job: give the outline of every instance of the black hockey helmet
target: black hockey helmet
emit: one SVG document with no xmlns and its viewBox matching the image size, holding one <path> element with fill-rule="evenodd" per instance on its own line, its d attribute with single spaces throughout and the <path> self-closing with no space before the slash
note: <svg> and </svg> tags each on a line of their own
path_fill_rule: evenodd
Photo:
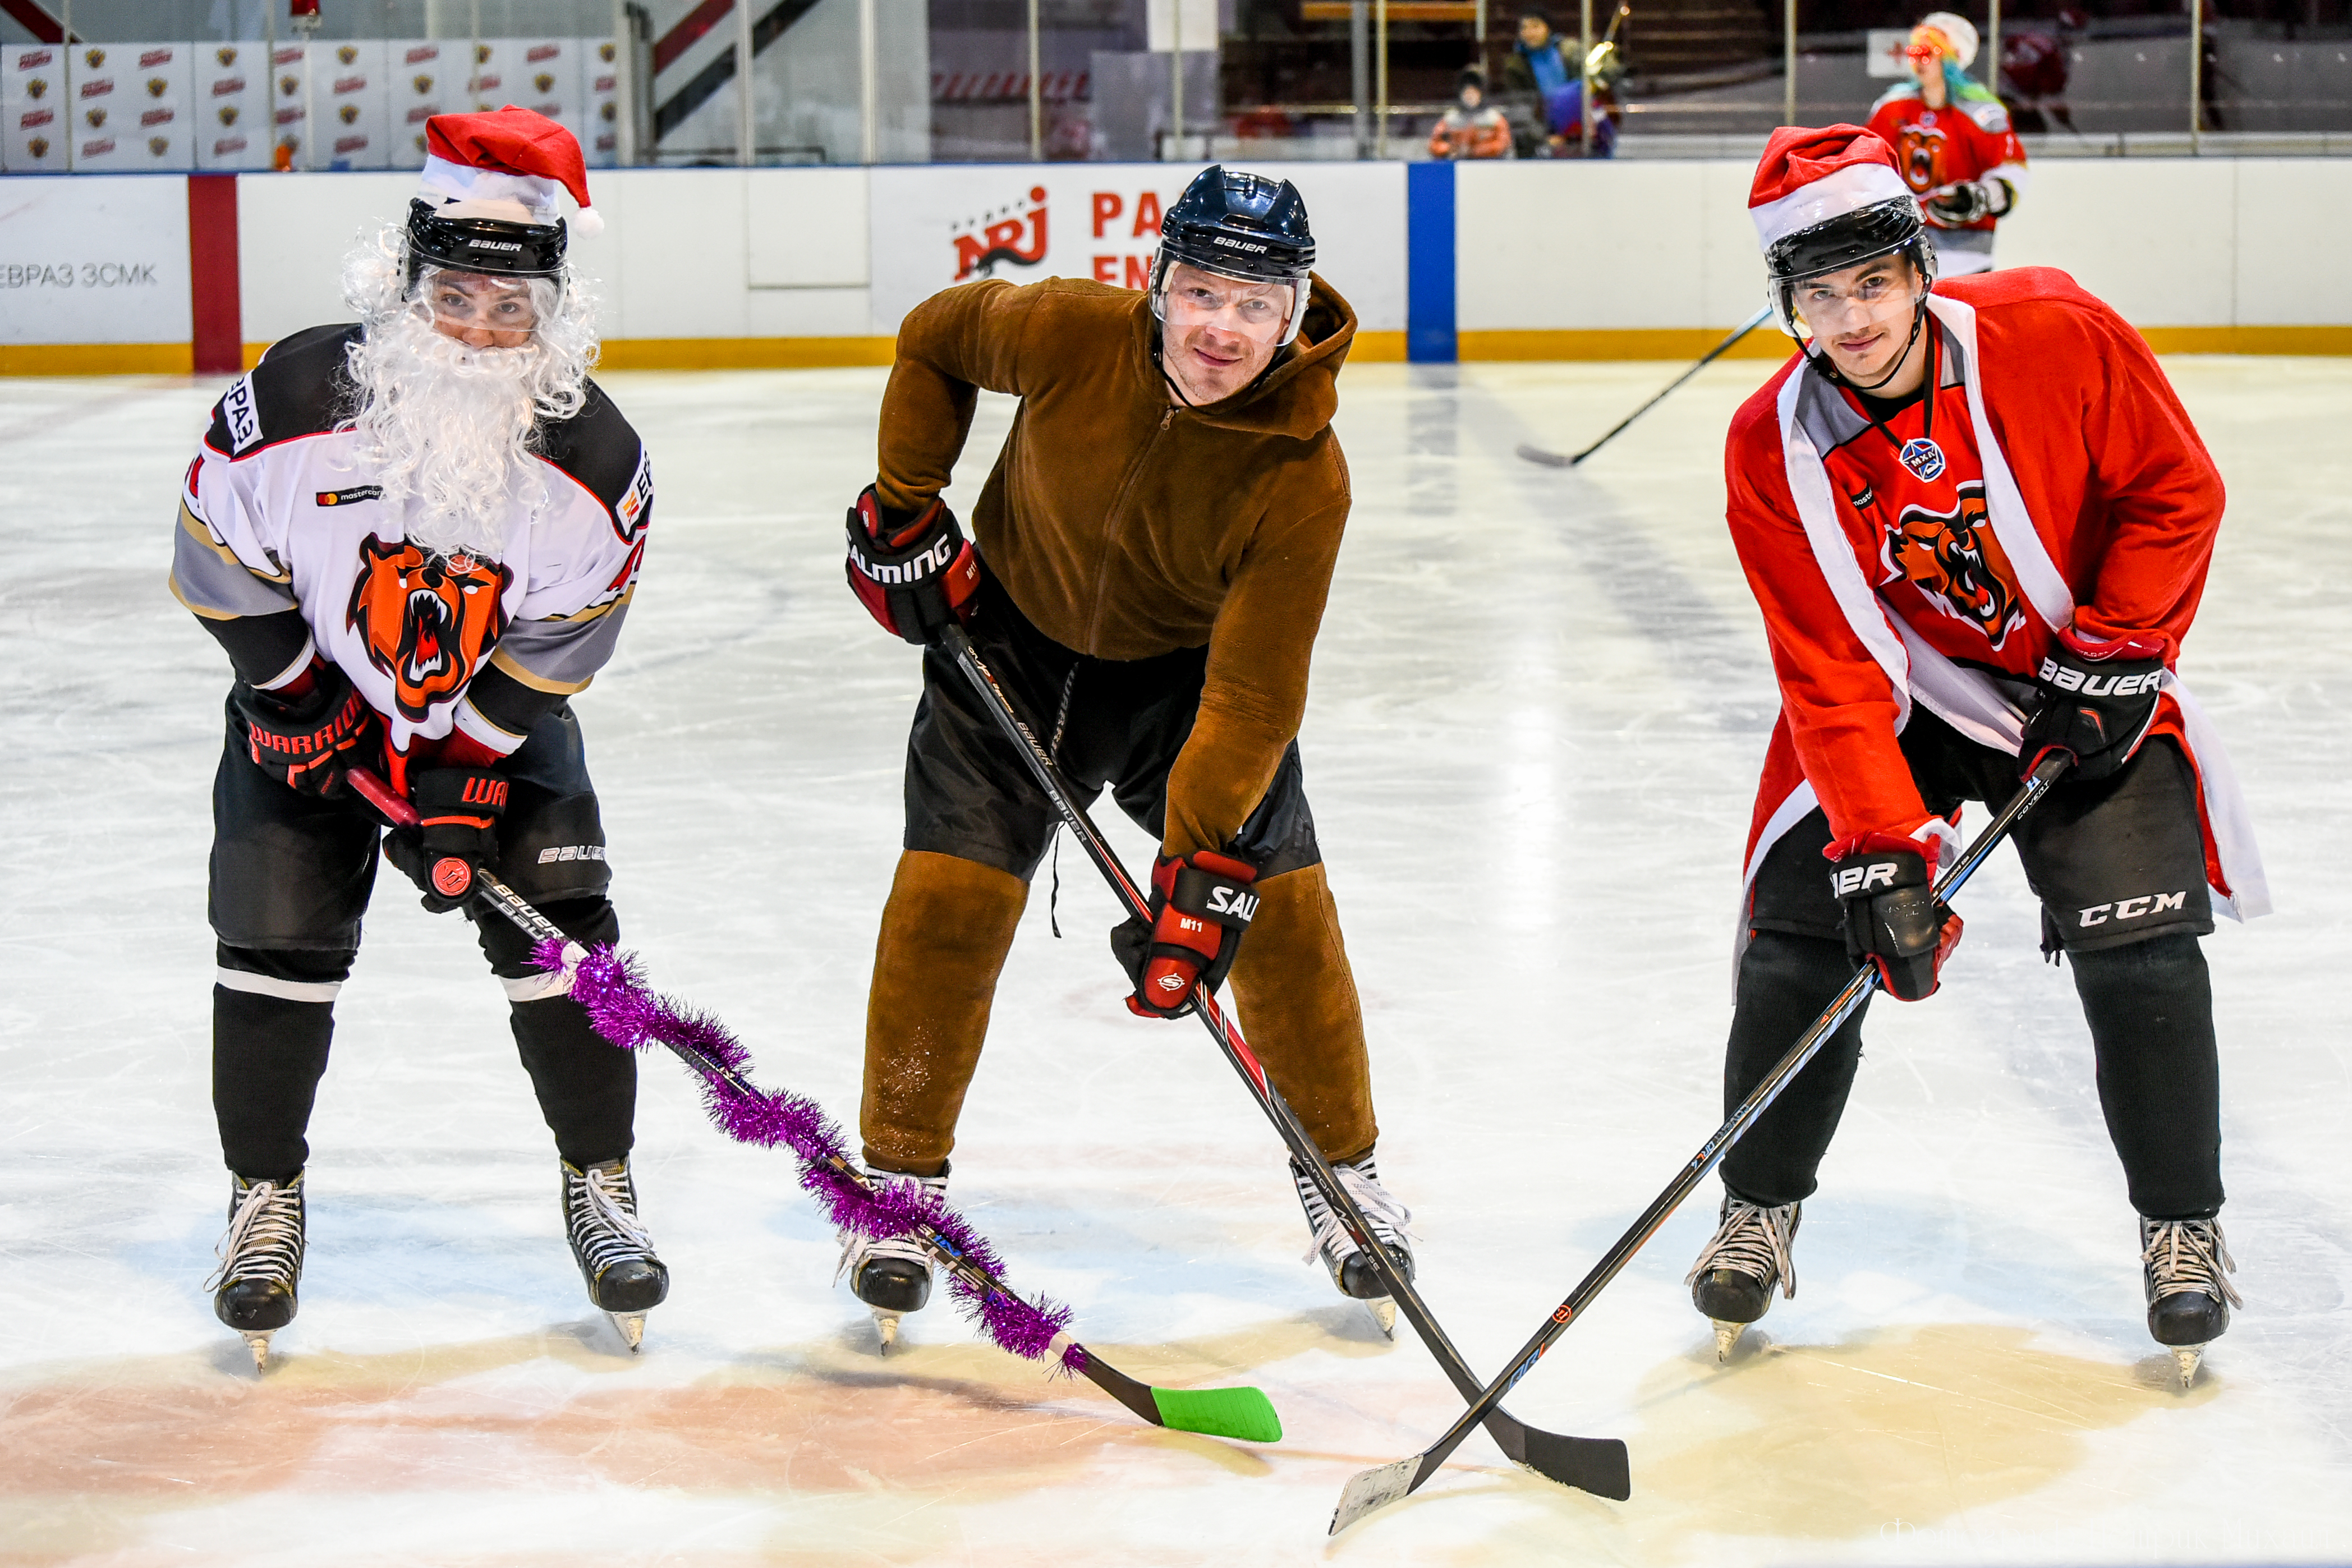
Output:
<svg viewBox="0 0 2352 1568">
<path fill-rule="evenodd" d="M 1316 250 L 1304 199 L 1292 183 L 1213 165 L 1199 173 L 1163 214 L 1150 290 L 1154 314 L 1164 319 L 1165 283 L 1170 267 L 1177 262 L 1241 282 L 1288 284 L 1294 295 L 1281 342 L 1294 341 L 1306 314 Z"/>
<path fill-rule="evenodd" d="M 1935 282 L 1936 260 L 1916 201 L 1908 195 L 1874 203 L 1785 235 L 1766 247 L 1765 254 L 1773 305 L 1780 329 L 1793 338 L 1800 335 L 1794 300 L 1795 288 L 1801 281 L 1895 254 L 1904 255 L 1919 277 L 1923 292 Z"/>
<path fill-rule="evenodd" d="M 411 199 L 407 223 L 409 285 L 413 287 L 425 265 L 436 266 L 457 271 L 523 278 L 561 277 L 567 246 L 567 229 L 561 216 L 550 225 L 527 224 L 494 219 L 442 217 L 422 199 Z"/>
</svg>

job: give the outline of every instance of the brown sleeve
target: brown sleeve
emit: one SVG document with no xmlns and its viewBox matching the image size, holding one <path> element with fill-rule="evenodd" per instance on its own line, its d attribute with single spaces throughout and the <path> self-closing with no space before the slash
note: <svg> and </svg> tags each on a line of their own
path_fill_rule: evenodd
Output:
<svg viewBox="0 0 2352 1568">
<path fill-rule="evenodd" d="M 1022 349 L 1042 291 L 992 278 L 945 289 L 917 307 L 903 321 L 896 340 L 896 360 L 881 406 L 877 440 L 877 492 L 886 507 L 919 511 L 946 486 L 968 435 L 979 388 L 1016 395 L 1023 394 Z"/>
<path fill-rule="evenodd" d="M 1311 655 L 1349 507 L 1344 467 L 1339 467 L 1336 497 L 1284 523 L 1270 520 L 1253 542 L 1219 612 L 1212 634 L 1204 687 L 1195 724 L 1171 772 L 1162 850 L 1171 855 L 1224 849 L 1262 799 L 1303 717 Z"/>
</svg>

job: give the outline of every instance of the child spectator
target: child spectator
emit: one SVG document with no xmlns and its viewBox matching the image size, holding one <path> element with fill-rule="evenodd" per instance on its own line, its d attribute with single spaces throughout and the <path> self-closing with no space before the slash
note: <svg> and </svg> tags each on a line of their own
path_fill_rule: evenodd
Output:
<svg viewBox="0 0 2352 1568">
<path fill-rule="evenodd" d="M 1511 128 L 1502 110 L 1486 102 L 1486 79 L 1481 70 L 1467 68 L 1458 78 L 1456 105 L 1446 111 L 1434 129 L 1428 143 L 1431 157 L 1437 160 L 1508 158 L 1513 152 Z"/>
</svg>

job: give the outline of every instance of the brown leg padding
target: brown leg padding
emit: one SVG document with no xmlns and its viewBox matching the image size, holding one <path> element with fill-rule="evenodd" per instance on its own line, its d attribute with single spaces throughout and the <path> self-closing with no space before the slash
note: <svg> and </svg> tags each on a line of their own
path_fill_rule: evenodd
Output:
<svg viewBox="0 0 2352 1568">
<path fill-rule="evenodd" d="M 931 852 L 908 852 L 902 854 L 882 919 L 869 997 L 861 1129 L 868 1166 L 924 1176 L 938 1175 L 952 1148 L 954 1129 L 982 1050 L 994 988 L 1026 900 L 1027 883 L 1000 869 Z"/>
<path fill-rule="evenodd" d="M 1263 899 L 1229 975 L 1232 995 L 1244 1031 L 1275 1083 L 1327 1159 L 1355 1159 L 1372 1147 L 1377 1137 L 1360 1008 L 1323 865 L 1319 862 L 1257 884 Z"/>
</svg>

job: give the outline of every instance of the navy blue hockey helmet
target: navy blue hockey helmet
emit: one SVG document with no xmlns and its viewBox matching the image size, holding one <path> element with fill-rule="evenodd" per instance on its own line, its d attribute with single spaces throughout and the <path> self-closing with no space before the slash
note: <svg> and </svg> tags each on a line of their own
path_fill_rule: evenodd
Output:
<svg viewBox="0 0 2352 1568">
<path fill-rule="evenodd" d="M 1287 284 L 1293 296 L 1281 342 L 1294 341 L 1306 314 L 1316 250 L 1304 199 L 1291 182 L 1212 165 L 1197 175 L 1164 214 L 1152 272 L 1151 297 L 1155 315 L 1164 318 L 1165 284 L 1170 267 L 1178 262 L 1237 281 Z"/>
</svg>

